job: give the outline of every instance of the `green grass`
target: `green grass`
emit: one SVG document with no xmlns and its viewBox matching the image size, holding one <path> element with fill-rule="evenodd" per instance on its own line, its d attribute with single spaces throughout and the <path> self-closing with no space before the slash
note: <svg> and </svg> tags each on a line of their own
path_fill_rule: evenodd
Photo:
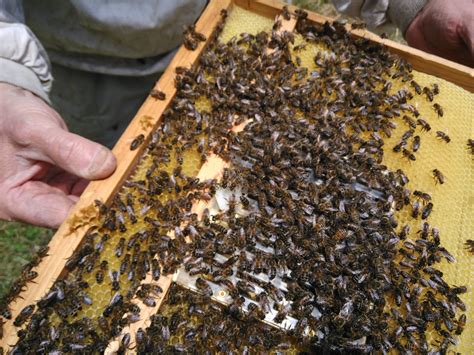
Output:
<svg viewBox="0 0 474 355">
<path fill-rule="evenodd" d="M 0 298 L 4 295 L 9 288 L 12 282 L 19 277 L 23 266 L 28 263 L 40 248 L 48 243 L 54 232 L 53 230 L 37 227 L 15 222 L 6 222 L 0 221 Z"/>
</svg>

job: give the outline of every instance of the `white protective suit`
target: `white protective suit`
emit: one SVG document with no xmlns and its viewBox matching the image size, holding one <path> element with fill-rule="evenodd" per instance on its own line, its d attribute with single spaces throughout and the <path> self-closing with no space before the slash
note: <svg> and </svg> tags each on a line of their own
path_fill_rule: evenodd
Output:
<svg viewBox="0 0 474 355">
<path fill-rule="evenodd" d="M 360 17 L 363 20 L 368 24 L 369 28 L 374 28 L 388 21 L 392 21 L 401 31 L 404 36 L 408 26 L 414 18 L 422 9 L 424 7 L 428 0 L 332 0 L 337 10 L 348 15 Z"/>
<path fill-rule="evenodd" d="M 166 68 L 180 42 L 184 25 L 193 23 L 198 17 L 206 4 L 205 0 L 0 0 L 0 82 L 6 82 L 27 89 L 52 104 L 65 120 L 72 131 L 111 147 L 131 119 L 162 71 Z M 339 11 L 360 16 L 372 26 L 377 26 L 389 18 L 404 29 L 428 0 L 332 0 Z"/>
</svg>

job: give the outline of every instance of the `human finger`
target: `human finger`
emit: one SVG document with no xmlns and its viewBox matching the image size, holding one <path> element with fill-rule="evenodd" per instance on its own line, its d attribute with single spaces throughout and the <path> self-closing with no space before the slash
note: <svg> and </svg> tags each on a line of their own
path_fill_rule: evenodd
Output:
<svg viewBox="0 0 474 355">
<path fill-rule="evenodd" d="M 27 142 L 28 149 L 25 149 L 22 154 L 25 158 L 43 161 L 53 164 L 61 168 L 70 173 L 86 179 L 93 180 L 105 178 L 112 174 L 116 167 L 116 160 L 111 151 L 105 147 L 99 144 L 77 135 L 64 130 L 58 127 L 50 127 L 37 125 L 29 129 L 24 130 L 23 135 L 28 137 L 21 137 L 21 142 Z"/>
<path fill-rule="evenodd" d="M 72 198 L 65 194 L 60 190 L 53 187 L 41 181 L 29 181 L 24 184 L 8 191 L 5 200 L 5 206 L 9 214 L 10 219 L 20 221 L 31 224 L 51 228 L 57 228 L 66 218 L 71 208 L 75 203 L 76 199 Z"/>
</svg>

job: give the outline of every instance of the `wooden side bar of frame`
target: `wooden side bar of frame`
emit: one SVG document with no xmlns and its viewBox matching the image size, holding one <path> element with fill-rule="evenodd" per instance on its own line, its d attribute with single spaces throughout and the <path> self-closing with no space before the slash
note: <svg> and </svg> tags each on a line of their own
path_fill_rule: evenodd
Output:
<svg viewBox="0 0 474 355">
<path fill-rule="evenodd" d="M 471 92 L 474 92 L 474 69 L 468 67 L 440 57 L 425 52 L 381 37 L 369 31 L 359 29 L 355 30 L 351 30 L 349 24 L 347 28 L 354 36 L 368 39 L 374 42 L 380 43 L 389 49 L 392 53 L 404 58 L 412 64 L 414 69 L 449 81 Z M 235 4 L 260 15 L 272 18 L 276 16 L 286 4 L 276 0 L 234 0 Z M 322 24 L 327 21 L 331 21 L 333 19 L 308 11 L 308 19 L 315 23 Z M 298 7 L 288 5 L 291 13 Z"/>
<path fill-rule="evenodd" d="M 71 225 L 84 214 L 84 210 L 89 210 L 97 199 L 107 204 L 111 199 L 135 166 L 154 129 L 160 125 L 162 114 L 175 95 L 176 91 L 174 83 L 175 75 L 175 68 L 179 66 L 188 67 L 194 65 L 205 47 L 221 18 L 220 11 L 229 8 L 232 4 L 232 0 L 211 0 L 196 24 L 196 31 L 205 34 L 207 41 L 200 43 L 196 51 L 190 51 L 181 46 L 174 58 L 154 87 L 166 93 L 166 99 L 161 101 L 149 96 L 145 101 L 112 151 L 118 159 L 117 169 L 112 176 L 104 180 L 91 182 L 65 221 L 56 232 L 49 244 L 49 253 L 35 270 L 39 274 L 34 283 L 28 283 L 26 289 L 10 305 L 12 320 L 7 321 L 4 325 L 4 334 L 1 344 L 5 349 L 17 342 L 17 328 L 13 326 L 13 320 L 25 306 L 35 303 L 48 291 L 56 280 L 66 272 L 65 265 L 67 260 L 79 246 L 88 228 L 87 224 L 71 232 Z M 145 141 L 138 149 L 131 151 L 130 144 L 140 134 L 145 135 Z"/>
</svg>

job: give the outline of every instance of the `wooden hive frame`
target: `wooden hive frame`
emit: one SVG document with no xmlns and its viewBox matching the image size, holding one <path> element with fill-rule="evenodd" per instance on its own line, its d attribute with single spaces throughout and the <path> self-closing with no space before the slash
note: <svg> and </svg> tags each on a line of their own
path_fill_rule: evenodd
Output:
<svg viewBox="0 0 474 355">
<path fill-rule="evenodd" d="M 65 267 L 66 261 L 79 247 L 88 229 L 88 225 L 83 225 L 71 234 L 71 227 L 97 199 L 107 204 L 111 202 L 112 198 L 135 167 L 153 132 L 161 123 L 161 115 L 173 99 L 176 93 L 174 82 L 175 76 L 175 68 L 179 66 L 189 67 L 195 65 L 217 26 L 220 19 L 221 10 L 230 8 L 235 5 L 272 19 L 280 14 L 285 4 L 274 0 L 211 0 L 196 24 L 196 30 L 204 34 L 208 40 L 200 44 L 195 51 L 189 51 L 182 46 L 155 86 L 155 88 L 167 93 L 164 101 L 157 100 L 149 96 L 145 101 L 112 151 L 118 159 L 117 168 L 113 175 L 104 180 L 91 182 L 52 239 L 49 244 L 49 253 L 35 269 L 39 273 L 35 283 L 28 283 L 27 287 L 10 305 L 12 320 L 7 321 L 4 326 L 4 335 L 0 345 L 5 348 L 17 343 L 17 328 L 13 326 L 13 320 L 25 306 L 34 303 L 46 294 L 56 279 L 68 273 Z M 351 30 L 353 36 L 365 38 L 384 45 L 390 51 L 408 60 L 416 70 L 448 80 L 474 93 L 474 69 L 450 61 L 380 37 L 365 30 Z M 225 166 L 224 162 L 215 156 L 211 156 L 201 169 L 198 175 L 200 179 L 219 178 Z M 151 314 L 155 313 L 161 304 L 162 298 L 157 300 L 157 307 L 149 308 L 145 307 L 141 317 L 143 321 L 133 325 L 133 330 L 143 327 Z M 130 151 L 130 143 L 140 134 L 145 135 L 145 143 L 135 150 Z M 315 23 L 321 24 L 332 19 L 310 12 L 307 18 Z M 162 276 L 159 283 L 165 291 L 173 281 L 171 276 Z M 292 30 L 296 24 L 294 20 L 283 24 L 282 30 Z M 118 347 L 118 341 L 112 341 L 107 352 L 111 352 Z M 206 206 L 199 204 L 193 207 L 194 212 L 199 213 Z M 149 125 L 143 125 L 143 117 L 150 117 Z M 288 6 L 293 13 L 296 7 Z"/>
</svg>

